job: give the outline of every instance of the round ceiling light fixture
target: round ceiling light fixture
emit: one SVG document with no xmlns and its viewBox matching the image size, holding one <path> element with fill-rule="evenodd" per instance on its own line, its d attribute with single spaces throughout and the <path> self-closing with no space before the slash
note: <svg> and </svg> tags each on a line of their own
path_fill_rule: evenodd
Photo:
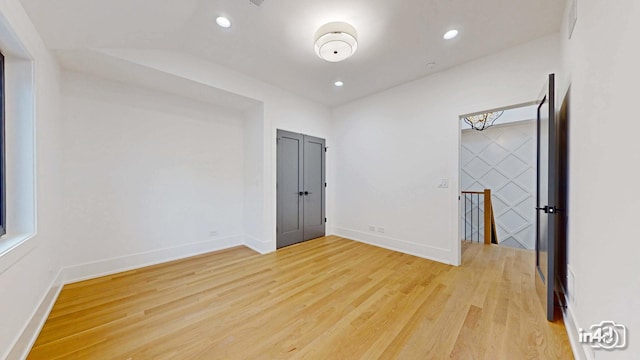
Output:
<svg viewBox="0 0 640 360">
<path fill-rule="evenodd" d="M 354 54 L 357 49 L 357 32 L 355 28 L 349 24 L 342 22 L 333 22 L 324 25 L 317 30 L 315 37 L 315 50 L 317 55 L 324 60 L 331 62 L 339 62 L 348 58 Z"/>
<path fill-rule="evenodd" d="M 334 84 L 335 87 L 340 87 L 344 86 L 344 82 L 339 80 L 337 81 L 335 81 Z"/>
</svg>

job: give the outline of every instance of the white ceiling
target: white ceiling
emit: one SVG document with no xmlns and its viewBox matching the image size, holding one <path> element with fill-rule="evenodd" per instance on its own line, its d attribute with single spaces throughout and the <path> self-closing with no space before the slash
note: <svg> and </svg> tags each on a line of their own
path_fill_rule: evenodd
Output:
<svg viewBox="0 0 640 360">
<path fill-rule="evenodd" d="M 148 48 L 184 51 L 204 58 L 324 104 L 335 106 L 506 48 L 558 32 L 565 1 L 561 0 L 267 0 L 258 8 L 247 0 L 119 0 L 98 1 L 76 0 L 21 0 L 49 49 L 70 50 L 92 48 Z M 327 63 L 314 54 L 313 39 L 316 29 L 330 21 L 345 21 L 355 26 L 359 34 L 359 49 L 352 58 L 340 63 Z M 224 30 L 214 23 L 217 15 L 224 15 L 232 19 L 232 28 Z M 442 40 L 443 32 L 453 28 L 460 30 L 459 38 L 449 41 Z M 343 88 L 334 88 L 333 81 L 340 79 L 346 84 Z M 434 61 L 437 65 L 430 70 L 426 65 Z"/>
</svg>

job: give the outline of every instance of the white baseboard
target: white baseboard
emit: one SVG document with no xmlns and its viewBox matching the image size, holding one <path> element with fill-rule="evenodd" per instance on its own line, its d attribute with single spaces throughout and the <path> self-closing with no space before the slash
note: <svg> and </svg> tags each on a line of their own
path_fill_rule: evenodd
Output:
<svg viewBox="0 0 640 360">
<path fill-rule="evenodd" d="M 565 326 L 572 349 L 575 360 L 595 360 L 595 355 L 592 348 L 587 345 L 580 343 L 578 337 L 578 332 L 579 326 L 575 318 L 575 312 L 573 306 L 568 298 L 565 298 L 565 302 L 568 306 L 563 311 L 563 318 Z"/>
<path fill-rule="evenodd" d="M 439 248 L 398 239 L 395 239 L 365 232 L 338 227 L 333 228 L 335 235 L 341 236 L 346 238 L 391 250 L 400 252 L 435 261 L 447 264 L 451 264 L 451 250 Z"/>
<path fill-rule="evenodd" d="M 16 341 L 10 352 L 7 355 L 6 360 L 18 360 L 25 359 L 30 351 L 47 319 L 54 305 L 63 286 L 62 277 L 63 269 L 60 269 L 57 274 L 52 283 L 49 290 L 41 301 L 38 307 Z"/>
<path fill-rule="evenodd" d="M 244 235 L 237 235 L 173 247 L 161 249 L 119 257 L 81 264 L 65 268 L 63 272 L 63 280 L 65 284 L 89 279 L 162 263 L 183 258 L 243 245 Z"/>
<path fill-rule="evenodd" d="M 244 235 L 244 245 L 248 247 L 261 254 L 265 254 L 276 251 L 275 245 L 272 242 L 264 241 L 249 235 Z"/>
</svg>

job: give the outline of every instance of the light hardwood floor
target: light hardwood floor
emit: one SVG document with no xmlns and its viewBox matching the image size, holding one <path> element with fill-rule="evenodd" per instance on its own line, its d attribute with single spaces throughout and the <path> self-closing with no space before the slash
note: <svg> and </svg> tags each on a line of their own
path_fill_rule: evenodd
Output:
<svg viewBox="0 0 640 360">
<path fill-rule="evenodd" d="M 454 267 L 336 237 L 331 236 L 284 248 L 269 255 L 259 255 L 244 247 L 236 248 L 68 285 L 62 291 L 30 354 L 31 359 L 322 359 L 573 359 L 563 322 L 548 323 L 534 290 L 533 253 L 520 250 L 495 246 L 464 243 L 463 266 Z"/>
</svg>

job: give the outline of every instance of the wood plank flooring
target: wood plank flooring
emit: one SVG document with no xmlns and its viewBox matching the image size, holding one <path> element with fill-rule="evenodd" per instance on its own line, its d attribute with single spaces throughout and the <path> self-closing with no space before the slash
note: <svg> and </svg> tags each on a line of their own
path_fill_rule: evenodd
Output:
<svg viewBox="0 0 640 360">
<path fill-rule="evenodd" d="M 68 285 L 62 291 L 28 358 L 33 359 L 425 359 L 573 359 L 563 322 L 548 323 L 535 292 L 533 269 L 533 253 L 505 247 L 463 243 L 463 267 L 454 267 L 336 237 L 331 236 L 284 248 L 269 255 L 259 255 L 244 247 L 236 248 Z"/>
</svg>

